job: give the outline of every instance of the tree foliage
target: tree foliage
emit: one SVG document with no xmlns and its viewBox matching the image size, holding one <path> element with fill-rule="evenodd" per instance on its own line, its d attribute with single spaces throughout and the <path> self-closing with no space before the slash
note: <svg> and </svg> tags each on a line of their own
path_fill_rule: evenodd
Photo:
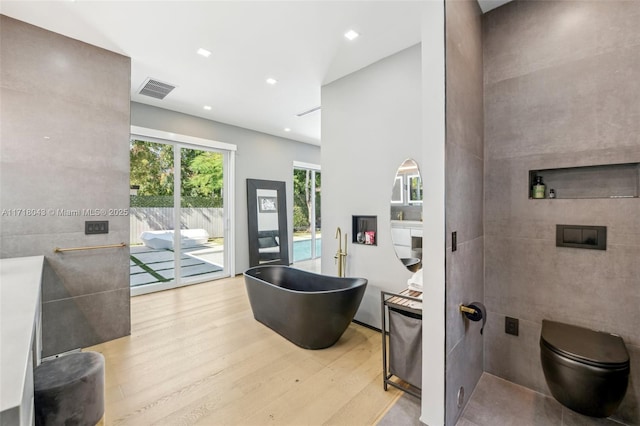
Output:
<svg viewBox="0 0 640 426">
<path fill-rule="evenodd" d="M 174 192 L 174 145 L 135 140 L 130 142 L 130 184 L 139 186 L 138 192 L 139 200 L 132 201 L 132 205 L 137 204 L 148 206 L 149 203 L 166 204 L 172 205 L 172 196 Z M 223 206 L 223 155 L 216 152 L 180 148 L 181 170 L 181 184 L 180 193 L 183 205 L 204 206 L 214 205 Z M 294 229 L 312 231 L 309 221 L 312 196 L 311 189 L 312 171 L 296 169 L 293 174 L 294 204 Z M 315 172 L 316 228 L 320 223 L 320 203 L 321 173 Z"/>
<path fill-rule="evenodd" d="M 191 162 L 189 169 L 190 174 L 187 180 L 189 184 L 192 196 L 201 196 L 206 197 L 214 195 L 221 195 L 221 191 L 223 187 L 223 168 L 222 155 L 218 153 L 206 151 L 197 155 Z"/>
<path fill-rule="evenodd" d="M 312 195 L 311 188 L 312 170 L 295 169 L 293 175 L 294 209 L 294 230 L 305 230 L 311 232 L 310 214 Z M 315 172 L 316 208 L 316 227 L 318 227 L 320 222 L 320 203 L 321 173 Z"/>
<path fill-rule="evenodd" d="M 135 140 L 130 143 L 130 185 L 139 185 L 138 196 L 165 196 L 174 194 L 174 145 Z M 181 168 L 181 181 L 180 196 L 185 197 L 198 197 L 214 199 L 215 203 L 221 205 L 222 201 L 223 175 L 223 157 L 220 153 L 181 148 L 180 152 Z"/>
<path fill-rule="evenodd" d="M 130 184 L 139 186 L 138 195 L 169 195 L 173 194 L 174 171 L 173 148 L 171 145 L 167 145 L 143 141 L 132 141 L 130 148 Z"/>
</svg>

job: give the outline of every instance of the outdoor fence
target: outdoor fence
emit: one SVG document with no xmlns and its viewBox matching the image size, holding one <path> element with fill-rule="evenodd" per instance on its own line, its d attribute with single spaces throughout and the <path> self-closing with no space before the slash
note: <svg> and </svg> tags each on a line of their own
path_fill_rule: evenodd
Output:
<svg viewBox="0 0 640 426">
<path fill-rule="evenodd" d="M 143 231 L 174 230 L 174 207 L 130 207 L 130 244 L 141 244 L 140 235 Z M 205 229 L 211 238 L 224 237 L 223 208 L 182 208 L 180 212 L 180 229 Z"/>
</svg>

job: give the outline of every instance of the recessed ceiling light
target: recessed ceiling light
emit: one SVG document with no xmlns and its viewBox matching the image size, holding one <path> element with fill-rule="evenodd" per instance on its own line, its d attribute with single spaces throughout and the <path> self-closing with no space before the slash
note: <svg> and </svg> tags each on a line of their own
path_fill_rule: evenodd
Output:
<svg viewBox="0 0 640 426">
<path fill-rule="evenodd" d="M 211 54 L 211 52 L 206 49 L 202 48 L 199 48 L 196 53 L 204 57 L 208 58 Z"/>
<path fill-rule="evenodd" d="M 289 128 L 284 128 L 285 133 L 286 132 L 290 132 L 292 130 Z"/>
<path fill-rule="evenodd" d="M 212 108 L 211 106 L 207 105 L 206 104 L 203 108 L 206 110 L 211 110 Z"/>
<path fill-rule="evenodd" d="M 349 30 L 349 31 L 344 34 L 344 35 L 347 39 L 351 41 L 355 39 L 359 36 L 359 35 L 360 34 L 353 30 Z"/>
<path fill-rule="evenodd" d="M 267 77 L 266 82 L 271 85 L 275 85 L 277 82 L 277 80 L 273 78 L 268 78 Z"/>
</svg>

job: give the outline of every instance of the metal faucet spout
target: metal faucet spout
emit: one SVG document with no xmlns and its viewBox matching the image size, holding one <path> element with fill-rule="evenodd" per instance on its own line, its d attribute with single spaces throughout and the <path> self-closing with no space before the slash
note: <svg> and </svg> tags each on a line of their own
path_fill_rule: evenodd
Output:
<svg viewBox="0 0 640 426">
<path fill-rule="evenodd" d="M 336 234 L 335 238 L 339 241 L 338 250 L 334 257 L 338 266 L 338 276 L 343 278 L 345 271 L 346 267 L 347 245 L 347 236 L 345 232 L 345 247 L 343 252 L 342 245 L 342 233 L 340 227 L 337 227 Z"/>
</svg>

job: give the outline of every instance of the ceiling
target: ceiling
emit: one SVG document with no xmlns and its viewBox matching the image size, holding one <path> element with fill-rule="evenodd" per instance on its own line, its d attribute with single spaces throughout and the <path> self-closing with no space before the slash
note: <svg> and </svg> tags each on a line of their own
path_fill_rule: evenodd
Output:
<svg viewBox="0 0 640 426">
<path fill-rule="evenodd" d="M 298 117 L 300 113 L 319 107 L 321 86 L 351 73 L 398 51 L 420 42 L 422 1 L 206 1 L 103 1 L 91 0 L 21 1 L 1 0 L 0 13 L 67 36 L 128 56 L 132 59 L 131 100 L 138 102 L 313 144 L 320 145 L 320 110 Z M 137 93 L 148 77 L 177 87 L 161 100 Z M 479 2 L 484 12 L 509 0 L 483 0 Z M 350 28 L 361 35 L 351 42 L 343 36 Z M 212 54 L 206 58 L 195 53 L 200 48 L 208 49 Z M 269 77 L 278 81 L 274 86 L 265 82 Z"/>
</svg>

